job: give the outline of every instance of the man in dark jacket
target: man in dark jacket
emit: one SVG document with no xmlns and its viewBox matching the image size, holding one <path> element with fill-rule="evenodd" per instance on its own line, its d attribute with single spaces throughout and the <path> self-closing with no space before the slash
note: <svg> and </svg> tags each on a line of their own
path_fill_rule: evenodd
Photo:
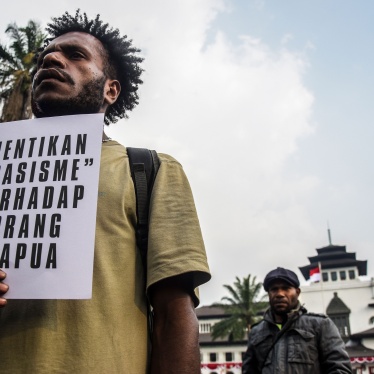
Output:
<svg viewBox="0 0 374 374">
<path fill-rule="evenodd" d="M 309 313 L 299 302 L 300 284 L 296 274 L 289 270 L 279 267 L 266 275 L 264 282 L 264 289 L 268 292 L 270 307 L 266 312 L 263 320 L 252 327 L 249 335 L 248 346 L 243 363 L 243 374 L 272 373 L 281 374 L 285 373 L 306 374 L 316 374 L 321 373 L 335 374 L 352 373 L 349 357 L 346 351 L 338 330 L 332 321 L 326 315 Z"/>
</svg>

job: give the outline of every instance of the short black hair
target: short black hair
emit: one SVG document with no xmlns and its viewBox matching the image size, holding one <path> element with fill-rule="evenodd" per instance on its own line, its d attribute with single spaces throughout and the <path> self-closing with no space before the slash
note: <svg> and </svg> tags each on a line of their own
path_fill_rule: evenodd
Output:
<svg viewBox="0 0 374 374">
<path fill-rule="evenodd" d="M 47 47 L 52 40 L 60 36 L 69 32 L 85 32 L 97 38 L 103 45 L 107 54 L 104 58 L 104 74 L 111 79 L 117 79 L 120 83 L 121 87 L 121 91 L 115 103 L 109 106 L 105 114 L 105 124 L 115 123 L 118 119 L 127 118 L 127 111 L 131 111 L 138 103 L 139 98 L 137 92 L 139 85 L 143 83 L 140 76 L 143 71 L 139 64 L 144 60 L 138 54 L 140 50 L 132 46 L 132 41 L 125 36 L 120 36 L 119 29 L 114 29 L 102 21 L 99 14 L 93 19 L 88 19 L 87 14 L 83 12 L 83 15 L 78 8 L 74 16 L 66 12 L 61 16 L 57 18 L 52 18 L 52 22 L 47 24 L 46 31 L 52 36 L 46 40 L 43 49 Z"/>
</svg>

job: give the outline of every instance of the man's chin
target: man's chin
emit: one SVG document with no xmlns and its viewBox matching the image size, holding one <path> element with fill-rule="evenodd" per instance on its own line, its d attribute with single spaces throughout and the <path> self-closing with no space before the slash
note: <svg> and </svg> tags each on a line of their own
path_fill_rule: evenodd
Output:
<svg viewBox="0 0 374 374">
<path fill-rule="evenodd" d="M 32 111 L 36 118 L 41 118 L 55 116 L 63 115 L 65 114 L 60 114 L 62 107 L 61 105 L 58 105 L 58 102 L 48 101 L 38 102 L 32 101 Z"/>
</svg>

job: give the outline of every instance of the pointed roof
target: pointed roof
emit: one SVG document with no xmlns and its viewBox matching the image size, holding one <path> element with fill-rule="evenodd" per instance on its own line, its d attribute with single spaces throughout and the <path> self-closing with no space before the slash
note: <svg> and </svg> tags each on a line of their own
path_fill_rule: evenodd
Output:
<svg viewBox="0 0 374 374">
<path fill-rule="evenodd" d="M 343 246 L 330 244 L 330 245 L 320 248 L 316 248 L 317 254 L 316 256 L 308 257 L 310 264 L 299 268 L 306 281 L 310 278 L 309 271 L 314 268 L 320 266 L 322 270 L 331 269 L 350 267 L 356 267 L 360 276 L 367 275 L 367 260 L 362 261 L 356 259 L 356 253 L 346 251 L 346 246 Z"/>
<path fill-rule="evenodd" d="M 326 310 L 326 314 L 330 316 L 333 315 L 345 314 L 349 314 L 351 312 L 350 310 L 342 300 L 338 297 L 338 293 L 334 291 L 334 296 L 331 300 Z"/>
</svg>

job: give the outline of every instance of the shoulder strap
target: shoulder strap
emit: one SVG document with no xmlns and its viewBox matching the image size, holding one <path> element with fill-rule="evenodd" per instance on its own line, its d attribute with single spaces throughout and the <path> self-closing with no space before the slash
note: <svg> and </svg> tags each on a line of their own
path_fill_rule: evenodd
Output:
<svg viewBox="0 0 374 374">
<path fill-rule="evenodd" d="M 140 251 L 141 256 L 145 273 L 146 275 L 146 265 L 148 241 L 148 223 L 150 199 L 154 182 L 159 168 L 160 162 L 156 151 L 143 148 L 127 148 L 127 152 L 136 195 L 136 208 L 137 218 L 136 237 L 137 245 Z"/>
<path fill-rule="evenodd" d="M 146 286 L 147 278 L 147 257 L 148 243 L 149 213 L 150 199 L 155 179 L 160 165 L 160 161 L 156 151 L 142 148 L 127 148 L 132 179 L 133 179 L 136 197 L 136 210 L 137 216 L 136 239 L 137 245 L 139 249 L 142 261 L 144 272 L 144 281 Z M 148 299 L 147 304 L 147 313 L 149 340 L 151 345 L 152 340 L 151 338 L 153 330 L 153 315 L 152 308 Z"/>
<path fill-rule="evenodd" d="M 271 345 L 264 356 L 264 360 L 262 363 L 260 373 L 263 369 L 265 365 L 267 359 L 270 353 L 276 344 L 285 333 L 290 330 L 295 321 L 303 314 L 298 312 L 299 313 L 294 313 L 288 320 L 281 330 L 278 331 Z"/>
</svg>

